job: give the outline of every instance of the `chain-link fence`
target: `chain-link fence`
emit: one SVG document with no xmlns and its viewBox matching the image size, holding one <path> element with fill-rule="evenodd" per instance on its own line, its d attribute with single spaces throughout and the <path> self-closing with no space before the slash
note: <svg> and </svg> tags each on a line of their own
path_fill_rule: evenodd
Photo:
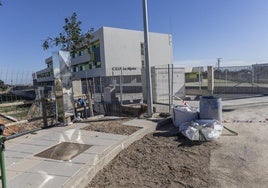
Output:
<svg viewBox="0 0 268 188">
<path fill-rule="evenodd" d="M 244 95 L 251 94 L 267 94 L 268 92 L 268 75 L 267 77 L 268 69 L 268 65 L 264 64 L 260 65 L 256 64 L 257 65 L 247 66 L 242 66 L 222 67 L 220 68 L 215 70 L 214 74 L 215 92 L 217 94 L 246 94 Z"/>
<path fill-rule="evenodd" d="M 207 71 L 207 67 L 196 67 L 194 68 L 187 68 L 185 72 L 185 84 L 187 88 L 188 89 L 194 88 L 192 89 L 206 90 L 208 85 Z"/>
<path fill-rule="evenodd" d="M 10 69 L 0 69 L 0 104 L 6 102 L 14 102 L 19 100 L 28 99 L 33 99 L 35 96 L 32 86 L 33 85 L 32 72 L 33 71 L 25 71 Z"/>
<path fill-rule="evenodd" d="M 268 94 L 268 64 L 254 64 L 256 65 L 242 66 L 234 66 L 214 68 L 213 93 L 220 96 L 234 97 L 238 96 L 243 97 L 243 96 L 247 97 L 253 95 L 263 95 Z M 195 96 L 202 95 L 211 95 L 212 93 L 208 91 L 208 72 L 206 67 L 197 67 L 187 70 L 185 74 L 186 95 L 191 95 Z"/>
<path fill-rule="evenodd" d="M 101 76 L 97 77 L 89 78 L 87 83 L 86 79 L 82 79 L 82 92 L 85 93 L 90 92 L 94 100 L 94 104 L 95 110 L 104 113 L 108 112 L 108 107 L 113 108 L 112 110 L 120 114 L 122 109 L 117 106 L 131 104 L 140 104 L 143 99 L 142 93 L 142 89 L 141 68 L 139 67 L 111 67 L 106 69 L 106 76 Z"/>
<path fill-rule="evenodd" d="M 100 111 L 101 106 L 105 103 L 107 103 L 107 101 L 105 93 L 105 89 L 110 88 L 110 93 L 113 98 L 109 103 L 113 105 L 124 105 L 124 107 L 127 105 L 133 105 L 131 106 L 139 105 L 147 101 L 147 94 L 146 81 L 145 70 L 140 67 L 112 67 L 107 69 L 106 76 L 100 77 L 95 77 L 86 79 L 82 79 L 82 93 L 85 94 L 88 92 L 90 92 L 94 100 L 95 106 L 98 106 Z M 185 94 L 184 73 L 184 68 L 179 68 L 172 65 L 166 65 L 162 66 L 151 67 L 152 91 L 153 102 L 156 106 L 163 105 L 169 108 L 173 101 L 173 95 L 184 98 Z M 106 109 L 101 109 L 104 111 Z"/>
<path fill-rule="evenodd" d="M 10 69 L 6 69 L 2 68 L 1 70 L 0 68 L 0 115 L 6 118 L 3 119 L 8 119 L 8 117 L 13 117 L 14 121 L 19 120 L 26 119 L 28 111 L 29 110 L 31 106 L 31 102 L 27 102 L 24 100 L 31 100 L 35 98 L 35 93 L 32 86 L 33 85 L 32 76 L 32 72 L 30 71 L 25 71 Z"/>
<path fill-rule="evenodd" d="M 222 67 L 215 70 L 214 73 L 215 93 L 236 93 L 243 88 L 247 88 L 247 92 L 252 89 L 253 85 L 253 73 L 252 66 L 236 66 L 234 67 Z"/>
</svg>

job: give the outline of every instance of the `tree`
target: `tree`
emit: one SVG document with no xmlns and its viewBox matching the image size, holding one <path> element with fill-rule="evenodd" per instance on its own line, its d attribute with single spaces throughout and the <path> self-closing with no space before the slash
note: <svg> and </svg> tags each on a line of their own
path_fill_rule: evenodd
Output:
<svg viewBox="0 0 268 188">
<path fill-rule="evenodd" d="M 65 18 L 65 24 L 63 27 L 63 32 L 59 33 L 59 36 L 53 38 L 49 37 L 45 40 L 42 46 L 44 50 L 46 50 L 50 48 L 55 46 L 60 47 L 61 50 L 68 51 L 71 53 L 78 53 L 79 51 L 83 51 L 87 50 L 89 53 L 89 50 L 93 36 L 92 34 L 94 30 L 92 28 L 88 31 L 84 33 L 83 34 L 80 27 L 81 23 L 82 22 L 77 20 L 77 14 L 74 12 L 71 17 L 67 18 Z M 87 96 L 89 103 L 89 110 L 90 116 L 94 116 L 93 111 L 91 95 L 91 94 L 88 90 Z"/>
<path fill-rule="evenodd" d="M 80 27 L 81 23 L 82 22 L 77 20 L 77 14 L 74 12 L 71 17 L 67 18 L 65 18 L 65 24 L 63 27 L 63 32 L 59 33 L 59 36 L 53 38 L 49 37 L 44 41 L 43 46 L 42 44 L 44 50 L 46 50 L 51 47 L 55 46 L 59 46 L 61 50 L 72 52 L 70 53 L 75 52 L 86 50 L 88 50 L 90 46 L 91 40 L 93 37 L 92 33 L 94 29 L 91 29 L 83 34 Z"/>
</svg>

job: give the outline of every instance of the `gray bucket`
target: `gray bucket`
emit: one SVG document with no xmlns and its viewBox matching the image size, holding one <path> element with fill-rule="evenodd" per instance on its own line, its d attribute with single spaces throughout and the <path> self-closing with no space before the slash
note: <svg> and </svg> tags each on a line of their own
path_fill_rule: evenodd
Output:
<svg viewBox="0 0 268 188">
<path fill-rule="evenodd" d="M 202 96 L 200 99 L 199 107 L 200 115 L 200 119 L 214 119 L 220 121 L 218 122 L 222 122 L 222 109 L 221 98 L 216 97 L 212 96 Z"/>
</svg>

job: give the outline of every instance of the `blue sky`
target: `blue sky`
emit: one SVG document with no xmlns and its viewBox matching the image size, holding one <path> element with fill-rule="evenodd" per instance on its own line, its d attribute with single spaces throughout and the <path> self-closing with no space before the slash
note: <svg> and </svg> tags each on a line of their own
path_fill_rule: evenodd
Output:
<svg viewBox="0 0 268 188">
<path fill-rule="evenodd" d="M 268 62 L 268 0 L 148 0 L 149 28 L 150 32 L 171 33 L 173 37 L 173 54 L 174 63 L 185 66 L 198 65 L 216 65 L 216 58 L 222 58 L 222 66 L 261 63 Z M 82 28 L 84 31 L 92 27 L 96 29 L 102 26 L 107 26 L 139 30 L 143 30 L 142 7 L 142 0 L 26 0 L 1 0 L 3 5 L 0 9 L 0 62 L 1 68 L 31 71 L 36 71 L 45 67 L 44 59 L 50 56 L 53 50 L 44 51 L 42 48 L 42 42 L 49 36 L 56 36 L 61 32 L 65 17 L 69 17 L 75 11 L 78 15 L 78 19 L 82 21 Z"/>
</svg>

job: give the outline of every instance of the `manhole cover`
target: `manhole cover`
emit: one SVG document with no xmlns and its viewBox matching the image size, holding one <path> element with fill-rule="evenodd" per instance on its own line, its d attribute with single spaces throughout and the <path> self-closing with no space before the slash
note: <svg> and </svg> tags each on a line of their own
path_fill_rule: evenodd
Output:
<svg viewBox="0 0 268 188">
<path fill-rule="evenodd" d="M 91 147 L 92 145 L 83 144 L 66 142 L 62 142 L 62 143 L 56 145 L 50 148 L 35 155 L 35 156 L 40 157 L 53 159 L 58 160 L 68 161 Z"/>
</svg>

